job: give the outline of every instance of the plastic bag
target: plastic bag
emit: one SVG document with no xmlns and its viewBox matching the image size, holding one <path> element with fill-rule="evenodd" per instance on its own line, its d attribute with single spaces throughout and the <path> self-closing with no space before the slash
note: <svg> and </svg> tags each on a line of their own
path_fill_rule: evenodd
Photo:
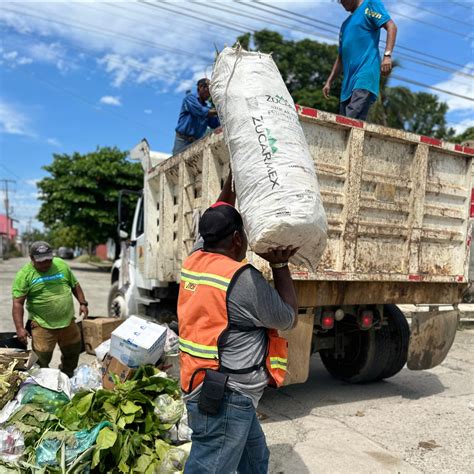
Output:
<svg viewBox="0 0 474 474">
<path fill-rule="evenodd" d="M 167 330 L 166 339 L 164 349 L 164 351 L 166 355 L 173 354 L 178 354 L 179 350 L 179 338 L 175 332 L 171 329 L 169 327 L 167 324 L 163 324 L 166 326 Z"/>
<path fill-rule="evenodd" d="M 314 272 L 325 248 L 327 237 L 327 221 L 323 207 L 314 163 L 292 99 L 271 55 L 227 47 L 218 56 L 213 71 L 210 90 L 220 119 L 223 124 L 226 142 L 229 148 L 238 201 L 251 249 L 258 253 L 266 252 L 270 247 L 291 245 L 300 249 L 290 262 L 296 265 L 301 265 Z"/>
<path fill-rule="evenodd" d="M 73 377 L 70 378 L 72 392 L 76 393 L 81 390 L 88 389 L 97 389 L 102 388 L 102 378 L 100 373 L 98 369 L 90 365 L 86 364 L 80 364 L 74 371 Z"/>
<path fill-rule="evenodd" d="M 98 362 L 102 362 L 108 353 L 110 349 L 111 341 L 112 340 L 108 339 L 95 348 L 95 354 Z"/>
<path fill-rule="evenodd" d="M 64 392 L 71 399 L 71 386 L 69 377 L 58 369 L 42 368 L 37 369 L 34 369 L 29 372 L 30 376 L 26 381 L 26 383 L 34 383 L 57 392 Z"/>
<path fill-rule="evenodd" d="M 22 432 L 13 426 L 10 426 L 5 429 L 0 429 L 0 459 L 7 462 L 13 462 L 18 460 L 23 454 L 25 446 L 24 445 L 24 438 Z"/>
<path fill-rule="evenodd" d="M 177 424 L 172 427 L 167 433 L 167 435 L 171 442 L 175 443 L 182 442 L 186 442 L 191 441 L 192 431 L 188 424 L 188 416 L 186 406 L 184 405 L 183 415 Z"/>
<path fill-rule="evenodd" d="M 63 392 L 57 392 L 41 386 L 42 385 L 30 384 L 26 384 L 20 389 L 21 397 L 21 405 L 30 404 L 36 404 L 41 406 L 41 408 L 51 413 L 55 413 L 58 409 L 70 401 L 67 395 Z"/>
<path fill-rule="evenodd" d="M 178 473 L 183 471 L 187 459 L 189 455 L 189 451 L 180 447 L 171 447 L 167 452 L 165 456 L 160 465 L 156 471 L 157 474 L 173 474 Z"/>
<path fill-rule="evenodd" d="M 154 400 L 155 407 L 154 411 L 162 423 L 169 424 L 174 424 L 178 422 L 181 418 L 183 414 L 184 410 L 184 403 L 181 399 L 175 400 L 167 394 L 162 394 Z"/>
<path fill-rule="evenodd" d="M 43 440 L 36 450 L 36 461 L 39 466 L 49 465 L 53 466 L 58 464 L 57 459 L 57 454 L 64 442 L 65 444 L 65 454 L 66 464 L 70 463 L 82 453 L 95 444 L 98 435 L 102 428 L 112 425 L 107 421 L 103 421 L 90 430 L 83 430 L 73 433 L 68 438 L 61 437 L 61 431 L 56 434 L 63 439 L 52 437 Z"/>
</svg>

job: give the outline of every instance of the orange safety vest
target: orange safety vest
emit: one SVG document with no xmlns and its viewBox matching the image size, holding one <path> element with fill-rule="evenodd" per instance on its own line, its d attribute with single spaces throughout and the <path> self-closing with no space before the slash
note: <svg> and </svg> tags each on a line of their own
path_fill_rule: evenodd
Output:
<svg viewBox="0 0 474 474">
<path fill-rule="evenodd" d="M 227 293 L 235 278 L 248 264 L 238 262 L 224 255 L 198 250 L 186 259 L 182 269 L 178 305 L 180 363 L 181 389 L 186 393 L 190 393 L 203 381 L 206 369 L 220 370 L 220 363 L 221 337 L 229 327 L 227 308 Z M 288 347 L 287 340 L 279 336 L 277 331 L 273 329 L 267 329 L 268 343 L 265 365 L 270 375 L 270 384 L 276 386 L 282 386 L 286 374 Z"/>
</svg>

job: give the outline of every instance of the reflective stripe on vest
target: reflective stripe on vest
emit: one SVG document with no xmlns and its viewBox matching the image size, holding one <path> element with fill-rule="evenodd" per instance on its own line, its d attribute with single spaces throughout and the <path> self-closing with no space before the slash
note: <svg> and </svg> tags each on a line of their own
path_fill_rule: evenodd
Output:
<svg viewBox="0 0 474 474">
<path fill-rule="evenodd" d="M 218 346 L 208 346 L 196 343 L 179 337 L 179 348 L 180 350 L 189 354 L 192 356 L 209 359 L 218 359 Z"/>
<path fill-rule="evenodd" d="M 189 283 L 205 285 L 210 286 L 227 292 L 228 287 L 230 283 L 231 279 L 223 277 L 219 275 L 207 273 L 200 273 L 196 272 L 183 268 L 181 272 L 181 280 Z"/>
<path fill-rule="evenodd" d="M 270 355 L 270 362 L 271 368 L 278 369 L 287 370 L 287 359 L 286 359 L 279 357 L 271 357 Z"/>
</svg>

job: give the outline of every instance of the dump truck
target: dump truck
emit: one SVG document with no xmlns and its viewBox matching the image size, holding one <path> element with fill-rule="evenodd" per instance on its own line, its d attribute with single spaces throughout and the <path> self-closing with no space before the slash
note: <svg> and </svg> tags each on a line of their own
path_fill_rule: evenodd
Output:
<svg viewBox="0 0 474 474">
<path fill-rule="evenodd" d="M 315 272 L 289 265 L 300 305 L 297 327 L 284 332 L 289 348 L 287 384 L 302 383 L 308 378 L 311 354 L 318 352 L 324 365 L 333 376 L 351 383 L 375 381 L 393 376 L 406 365 L 412 370 L 430 369 L 443 361 L 454 341 L 458 316 L 456 310 L 413 314 L 410 325 L 398 306 L 407 304 L 458 305 L 468 287 L 469 250 L 471 239 L 469 219 L 473 149 L 468 147 L 352 119 L 297 105 L 297 111 L 315 165 L 328 222 L 328 245 Z M 176 320 L 176 307 L 182 262 L 191 253 L 198 236 L 198 222 L 203 211 L 216 200 L 229 170 L 229 155 L 222 130 L 218 129 L 190 146 L 180 154 L 164 159 L 151 149 L 145 139 L 131 151 L 130 156 L 141 161 L 144 172 L 144 186 L 135 211 L 132 229 L 119 229 L 122 240 L 121 258 L 114 265 L 109 300 L 110 316 L 138 314 L 172 325 Z M 250 250 L 246 258 L 271 282 L 272 274 L 267 263 Z"/>
</svg>

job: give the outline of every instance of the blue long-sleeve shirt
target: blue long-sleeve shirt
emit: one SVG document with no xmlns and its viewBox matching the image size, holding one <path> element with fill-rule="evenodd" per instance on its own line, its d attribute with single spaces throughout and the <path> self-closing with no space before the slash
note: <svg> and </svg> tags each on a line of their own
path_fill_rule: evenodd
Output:
<svg viewBox="0 0 474 474">
<path fill-rule="evenodd" d="M 211 108 L 206 104 L 202 104 L 199 98 L 198 94 L 188 94 L 184 99 L 182 105 L 176 129 L 176 132 L 199 139 L 204 135 L 208 126 L 214 129 L 221 125 L 217 116 L 208 117 L 208 113 Z"/>
</svg>

